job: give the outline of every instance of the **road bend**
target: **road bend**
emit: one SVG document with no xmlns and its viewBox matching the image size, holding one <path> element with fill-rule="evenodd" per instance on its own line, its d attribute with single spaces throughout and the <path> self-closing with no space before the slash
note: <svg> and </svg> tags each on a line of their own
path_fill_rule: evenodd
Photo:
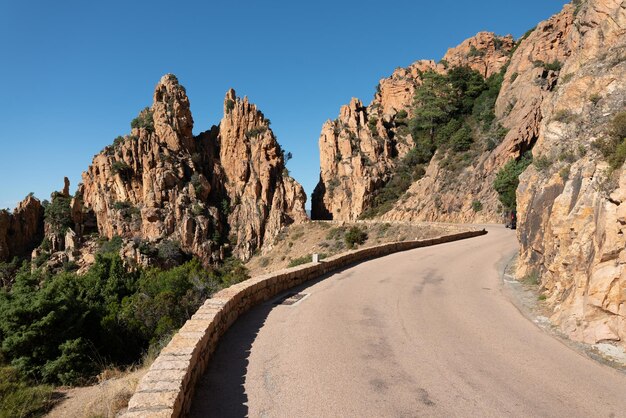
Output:
<svg viewBox="0 0 626 418">
<path fill-rule="evenodd" d="M 198 386 L 192 408 L 192 417 L 418 417 L 422 416 L 461 417 L 626 417 L 626 375 L 584 357 L 541 330 L 521 315 L 502 292 L 501 277 L 504 266 L 517 249 L 515 232 L 493 225 L 486 236 L 394 254 L 359 264 L 306 284 L 297 289 L 308 296 L 293 305 L 262 304 L 241 317 L 225 335 Z"/>
</svg>

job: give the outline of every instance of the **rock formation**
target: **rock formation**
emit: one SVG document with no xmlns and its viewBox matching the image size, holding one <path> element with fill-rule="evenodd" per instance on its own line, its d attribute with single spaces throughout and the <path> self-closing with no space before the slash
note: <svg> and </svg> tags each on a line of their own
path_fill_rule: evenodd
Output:
<svg viewBox="0 0 626 418">
<path fill-rule="evenodd" d="M 510 51 L 515 47 L 515 41 L 511 35 L 501 37 L 489 32 L 479 32 L 477 35 L 464 41 L 457 47 L 449 49 L 443 58 L 442 62 L 449 67 L 468 66 L 478 72 L 486 78 L 499 72 L 503 66 L 507 64 L 510 55 Z"/>
<path fill-rule="evenodd" d="M 339 119 L 325 122 L 319 141 L 320 155 L 320 180 L 313 194 L 312 205 L 312 218 L 318 219 L 354 220 L 372 205 L 373 193 L 390 180 L 399 159 L 408 153 L 416 145 L 408 129 L 408 120 L 412 115 L 416 85 L 421 85 L 421 74 L 426 71 L 445 72 L 448 67 L 469 66 L 487 77 L 497 72 L 506 64 L 514 43 L 512 36 L 500 37 L 490 33 L 483 32 L 465 41 L 459 46 L 449 50 L 439 65 L 433 61 L 418 61 L 406 68 L 396 69 L 391 77 L 381 80 L 374 98 L 369 106 L 365 106 L 357 99 L 352 99 L 349 105 L 341 107 Z M 442 211 L 434 209 L 432 216 L 428 210 L 421 211 L 416 218 L 427 219 L 437 216 Z M 433 176 L 438 169 L 435 164 L 427 170 L 427 178 Z M 407 214 L 390 216 L 395 219 L 408 219 Z M 492 192 L 491 199 L 495 210 L 497 200 Z M 456 208 L 456 201 L 446 207 Z M 471 208 L 471 200 L 466 205 L 466 209 Z M 415 206 L 411 204 L 411 217 Z"/>
<path fill-rule="evenodd" d="M 520 245 L 519 276 L 537 275 L 554 313 L 551 320 L 574 339 L 592 343 L 603 341 L 626 341 L 626 177 L 622 160 L 612 168 L 598 149 L 611 135 L 611 121 L 626 109 L 626 4 L 617 0 L 589 0 L 564 7 L 562 12 L 541 23 L 516 44 L 508 36 L 493 43 L 486 34 L 480 34 L 448 52 L 441 63 L 449 68 L 465 64 L 489 77 L 508 63 L 495 108 L 496 121 L 508 130 L 501 142 L 477 155 L 471 165 L 451 176 L 442 168 L 443 155 L 435 154 L 421 179 L 416 182 L 383 218 L 392 220 L 497 221 L 501 207 L 493 187 L 494 176 L 507 162 L 532 153 L 535 162 L 522 174 L 517 192 L 518 234 Z M 365 108 L 356 100 L 342 110 L 339 120 L 325 124 L 320 141 L 321 159 L 321 180 L 314 196 L 314 216 L 353 219 L 366 209 L 373 193 L 393 175 L 395 159 L 407 151 L 399 147 L 398 126 L 394 117 L 401 108 L 410 113 L 412 86 L 419 84 L 419 75 L 407 84 L 412 75 L 410 67 L 381 82 L 381 90 L 371 105 Z M 366 128 L 373 116 L 383 120 L 381 130 L 377 119 L 372 129 L 381 140 L 376 152 L 366 152 L 372 142 Z M 495 56 L 496 45 L 507 51 L 515 49 L 511 57 Z M 482 211 L 471 210 L 475 201 L 481 202 Z M 410 138 L 405 137 L 407 149 L 413 145 Z M 430 69 L 444 71 L 432 62 Z M 607 152 L 619 152 L 614 144 Z"/>
<path fill-rule="evenodd" d="M 283 226 L 296 222 L 305 222 L 307 218 L 304 208 L 306 196 L 302 187 L 290 177 L 285 165 L 284 153 L 269 126 L 270 122 L 247 98 L 241 99 L 237 98 L 234 90 L 230 90 L 226 96 L 224 104 L 224 116 L 219 127 L 220 161 L 226 181 L 225 186 L 228 197 L 229 207 L 228 222 L 232 236 L 237 243 L 236 254 L 245 259 L 249 257 L 256 248 L 260 248 L 264 241 L 272 241 Z"/>
<path fill-rule="evenodd" d="M 40 243 L 43 237 L 44 227 L 43 219 L 44 217 L 44 209 L 39 200 L 32 196 L 29 196 L 18 204 L 17 208 L 11 214 L 6 210 L 0 210 L 0 262 L 10 260 L 14 257 L 23 257 L 29 255 L 32 249 Z"/>
<path fill-rule="evenodd" d="M 626 176 L 623 165 L 613 172 L 594 145 L 610 136 L 611 120 L 626 109 L 626 5 L 619 0 L 589 0 L 577 8 L 566 6 L 563 12 L 538 27 L 519 48 L 525 48 L 515 55 L 509 71 L 521 74 L 498 100 L 501 106 L 516 96 L 527 110 L 520 117 L 520 127 L 526 136 L 536 141 L 533 151 L 534 158 L 550 163 L 529 167 L 521 177 L 517 194 L 519 223 L 518 235 L 521 246 L 519 275 L 538 274 L 548 297 L 547 302 L 555 310 L 551 319 L 573 338 L 590 343 L 605 341 L 626 341 L 626 227 Z M 550 61 L 554 59 L 561 60 L 562 66 L 557 74 L 547 74 L 540 68 L 533 68 L 532 60 Z M 556 83 L 555 89 L 545 88 Z"/>
<path fill-rule="evenodd" d="M 305 220 L 304 204 L 305 198 L 301 186 L 288 176 L 285 170 L 284 156 L 264 117 L 247 99 L 239 100 L 231 90 L 226 97 L 224 118 L 221 125 L 197 136 L 192 135 L 193 119 L 185 90 L 174 76 L 170 74 L 163 77 L 156 87 L 152 107 L 144 109 L 133 123 L 130 135 L 116 139 L 115 143 L 96 156 L 88 170 L 83 175 L 83 182 L 72 204 L 73 217 L 78 221 L 91 211 L 96 215 L 98 232 L 109 238 L 119 236 L 137 243 L 137 258 L 141 258 L 139 250 L 142 242 L 153 245 L 166 240 L 178 243 L 183 251 L 197 256 L 209 263 L 223 259 L 226 248 L 233 244 L 235 254 L 245 259 L 267 240 L 273 238 L 284 225 Z M 229 234 L 237 238 L 228 243 Z"/>
<path fill-rule="evenodd" d="M 413 184 L 406 194 L 383 218 L 389 220 L 414 220 L 468 222 L 500 222 L 502 209 L 493 185 L 497 172 L 512 158 L 518 159 L 536 144 L 541 120 L 541 105 L 545 98 L 552 95 L 559 74 L 559 70 L 543 68 L 556 61 L 561 62 L 569 55 L 568 46 L 562 41 L 570 30 L 573 20 L 573 8 L 567 6 L 564 11 L 541 23 L 527 38 L 520 41 L 510 60 L 495 107 L 497 121 L 509 131 L 500 144 L 478 156 L 472 165 L 452 178 L 440 165 L 440 159 L 437 154 L 431 162 L 423 179 Z M 489 63 L 499 62 L 505 65 L 500 59 L 486 54 Z M 451 62 L 459 53 L 452 49 L 447 55 Z M 474 202 L 480 202 L 483 210 L 475 211 L 472 207 Z M 462 50 L 467 50 L 473 42 L 464 41 Z M 484 64 L 474 64 L 474 70 Z M 492 74 L 496 67 L 488 67 Z M 509 48 L 508 37 L 505 44 Z M 485 37 L 478 34 L 477 39 Z"/>
</svg>

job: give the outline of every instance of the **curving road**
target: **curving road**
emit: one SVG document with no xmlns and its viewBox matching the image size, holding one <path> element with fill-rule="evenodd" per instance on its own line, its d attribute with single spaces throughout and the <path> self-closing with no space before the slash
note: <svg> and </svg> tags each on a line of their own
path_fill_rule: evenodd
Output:
<svg viewBox="0 0 626 418">
<path fill-rule="evenodd" d="M 514 233 L 501 227 L 488 227 L 489 234 L 483 237 L 400 253 L 360 264 L 304 286 L 299 290 L 309 295 L 294 306 L 265 304 L 255 308 L 238 320 L 223 338 L 199 386 L 191 409 L 193 417 L 415 417 L 419 416 L 480 417 L 626 417 L 626 375 L 587 359 L 542 331 L 522 316 L 500 291 L 500 277 L 505 264 L 517 249 Z"/>
</svg>

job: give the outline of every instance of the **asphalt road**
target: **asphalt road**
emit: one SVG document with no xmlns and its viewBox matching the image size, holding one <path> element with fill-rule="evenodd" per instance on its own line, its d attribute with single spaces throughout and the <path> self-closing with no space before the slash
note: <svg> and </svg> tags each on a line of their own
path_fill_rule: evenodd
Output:
<svg viewBox="0 0 626 418">
<path fill-rule="evenodd" d="M 490 227 L 488 236 L 399 253 L 357 265 L 301 287 L 307 297 L 294 306 L 264 304 L 243 315 L 224 336 L 206 373 L 198 386 L 192 409 L 193 417 L 416 417 L 423 416 L 462 417 L 626 417 L 626 375 L 588 359 L 542 331 L 520 314 L 501 291 L 501 272 L 517 248 L 514 232 L 500 227 Z"/>
</svg>

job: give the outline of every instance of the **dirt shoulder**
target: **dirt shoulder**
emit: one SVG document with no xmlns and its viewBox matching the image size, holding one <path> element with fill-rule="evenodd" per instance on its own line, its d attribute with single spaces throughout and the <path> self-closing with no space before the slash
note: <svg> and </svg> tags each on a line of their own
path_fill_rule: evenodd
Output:
<svg viewBox="0 0 626 418">
<path fill-rule="evenodd" d="M 311 254 L 318 254 L 323 258 L 347 251 L 349 249 L 345 239 L 345 235 L 352 227 L 358 227 L 367 234 L 367 240 L 357 248 L 366 248 L 385 243 L 429 238 L 454 233 L 477 229 L 478 227 L 468 225 L 436 223 L 422 223 L 363 221 L 354 222 L 311 221 L 304 224 L 293 225 L 283 229 L 273 244 L 267 245 L 246 264 L 252 277 L 311 261 Z"/>
<path fill-rule="evenodd" d="M 117 413 L 126 407 L 139 381 L 147 371 L 147 366 L 131 372 L 120 372 L 114 377 L 107 378 L 96 385 L 57 390 L 63 398 L 45 417 L 51 418 L 83 418 L 90 417 L 114 418 Z"/>
</svg>

